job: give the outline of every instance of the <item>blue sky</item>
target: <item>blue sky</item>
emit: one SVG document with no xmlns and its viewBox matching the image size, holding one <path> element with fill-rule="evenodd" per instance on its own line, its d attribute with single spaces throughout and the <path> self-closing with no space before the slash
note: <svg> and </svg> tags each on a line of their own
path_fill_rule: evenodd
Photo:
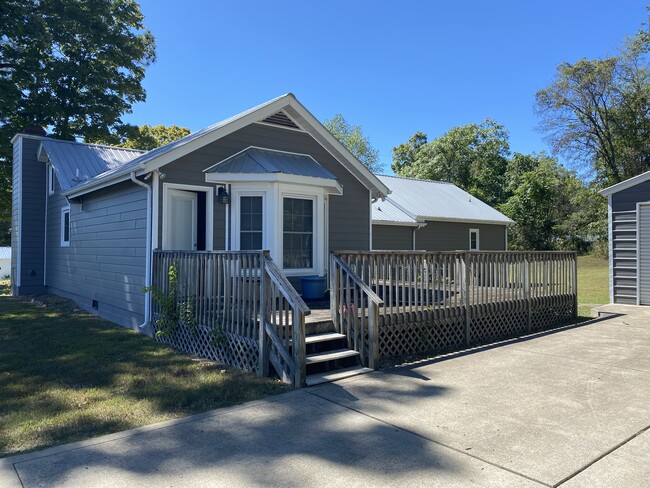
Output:
<svg viewBox="0 0 650 488">
<path fill-rule="evenodd" d="M 392 147 L 406 141 L 418 129 L 433 139 L 454 126 L 492 118 L 510 129 L 511 150 L 525 153 L 548 149 L 536 127 L 538 122 L 533 107 L 534 93 L 549 84 L 559 62 L 612 55 L 626 36 L 633 34 L 647 18 L 645 3 L 637 0 L 583 1 L 421 1 L 384 2 L 380 1 L 207 1 L 185 0 L 180 9 L 178 0 L 144 0 L 140 2 L 147 24 L 157 39 L 158 61 L 148 69 L 144 84 L 148 94 L 147 102 L 135 105 L 133 113 L 124 119 L 135 124 L 175 124 L 197 130 L 284 93 L 291 92 L 321 121 L 340 113 L 352 124 L 361 125 L 378 151 L 388 173 Z"/>
</svg>

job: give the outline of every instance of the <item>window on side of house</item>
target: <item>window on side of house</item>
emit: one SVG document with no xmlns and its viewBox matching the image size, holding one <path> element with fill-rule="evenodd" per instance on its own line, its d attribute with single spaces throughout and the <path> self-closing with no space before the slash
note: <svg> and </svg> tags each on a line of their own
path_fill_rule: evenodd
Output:
<svg viewBox="0 0 650 488">
<path fill-rule="evenodd" d="M 62 247 L 68 247 L 70 244 L 70 207 L 64 207 L 61 211 L 61 239 L 60 243 Z"/>
<path fill-rule="evenodd" d="M 50 163 L 48 166 L 48 195 L 50 195 L 54 194 L 55 190 L 55 173 L 53 165 Z"/>
<path fill-rule="evenodd" d="M 314 201 L 310 199 L 291 198 L 285 197 L 283 200 L 283 269 L 312 269 L 314 262 L 313 258 L 314 210 Z"/>
<path fill-rule="evenodd" d="M 240 196 L 240 250 L 261 250 L 263 246 L 263 196 Z"/>
<path fill-rule="evenodd" d="M 469 234 L 469 250 L 473 250 L 472 251 L 481 249 L 480 248 L 479 241 L 479 229 L 470 229 Z"/>
</svg>

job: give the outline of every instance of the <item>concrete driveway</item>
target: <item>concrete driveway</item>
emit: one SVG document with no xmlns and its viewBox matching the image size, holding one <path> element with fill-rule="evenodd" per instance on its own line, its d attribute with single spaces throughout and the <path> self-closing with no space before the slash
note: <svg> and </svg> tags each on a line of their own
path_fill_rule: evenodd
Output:
<svg viewBox="0 0 650 488">
<path fill-rule="evenodd" d="M 339 383 L 293 392 L 270 399 L 34 453 L 0 460 L 0 484 L 3 488 L 48 486 L 93 487 L 334 486 L 479 486 L 648 487 L 650 480 L 650 310 L 633 307 L 624 310 L 626 314 L 573 328 L 350 379 Z"/>
</svg>

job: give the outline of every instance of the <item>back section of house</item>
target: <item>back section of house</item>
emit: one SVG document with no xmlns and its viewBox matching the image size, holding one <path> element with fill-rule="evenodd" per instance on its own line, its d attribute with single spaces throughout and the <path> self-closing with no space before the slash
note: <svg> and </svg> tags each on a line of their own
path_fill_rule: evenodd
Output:
<svg viewBox="0 0 650 488">
<path fill-rule="evenodd" d="M 424 227 L 373 224 L 373 250 L 409 250 L 444 251 L 467 250 L 473 245 L 475 250 L 492 251 L 502 251 L 507 249 L 507 226 L 492 224 L 436 221 L 424 221 Z"/>
<path fill-rule="evenodd" d="M 120 325 L 134 327 L 144 320 L 145 253 L 146 245 L 146 190 L 130 182 L 124 182 L 73 200 L 68 200 L 50 164 L 39 161 L 38 154 L 41 138 L 31 136 L 17 135 L 14 145 L 13 179 L 14 183 L 12 225 L 12 286 L 14 295 L 50 293 L 73 299 L 83 308 Z"/>
</svg>

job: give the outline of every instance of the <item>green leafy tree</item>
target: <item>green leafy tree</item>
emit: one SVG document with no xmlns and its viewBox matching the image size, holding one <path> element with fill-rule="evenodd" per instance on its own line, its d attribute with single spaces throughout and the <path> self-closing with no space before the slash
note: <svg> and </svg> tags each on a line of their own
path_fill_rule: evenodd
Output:
<svg viewBox="0 0 650 488">
<path fill-rule="evenodd" d="M 6 0 L 0 9 L 0 186 L 0 219 L 9 220 L 11 204 L 11 137 L 29 125 L 39 125 L 46 128 L 57 138 L 96 140 L 105 137 L 121 125 L 120 117 L 131 110 L 132 104 L 145 100 L 145 91 L 142 85 L 146 67 L 155 60 L 155 45 L 153 36 L 145 27 L 139 5 L 132 0 Z"/>
<path fill-rule="evenodd" d="M 426 136 L 417 132 L 406 145 L 397 146 L 393 152 L 393 168 L 398 175 L 423 179 L 440 180 L 450 182 L 470 192 L 490 205 L 494 205 L 504 201 L 505 176 L 510 150 L 508 139 L 509 135 L 505 127 L 490 119 L 486 119 L 481 124 L 470 124 L 453 128 L 441 136 L 427 143 Z"/>
<path fill-rule="evenodd" d="M 418 131 L 411 137 L 407 143 L 399 145 L 393 148 L 392 153 L 393 164 L 391 166 L 392 170 L 397 174 L 399 174 L 403 171 L 405 167 L 409 166 L 415 162 L 417 154 L 421 146 L 422 146 L 428 142 L 426 134 Z"/>
<path fill-rule="evenodd" d="M 125 126 L 119 130 L 120 134 L 116 134 L 112 135 L 106 139 L 93 141 L 127 148 L 147 150 L 153 149 L 177 140 L 189 134 L 190 129 L 174 125 L 168 126 L 161 125 L 153 126 L 147 124 L 140 126 Z"/>
<path fill-rule="evenodd" d="M 538 91 L 536 95 L 536 108 L 541 120 L 540 126 L 555 153 L 565 156 L 572 164 L 589 168 L 595 175 L 600 183 L 606 185 L 616 183 L 650 169 L 650 71 L 648 67 L 648 52 L 650 48 L 650 36 L 645 26 L 629 39 L 617 55 L 603 59 L 582 59 L 574 63 L 563 63 L 558 66 L 554 81 L 546 88 Z"/>
<path fill-rule="evenodd" d="M 373 173 L 377 173 L 381 171 L 383 167 L 379 161 L 379 151 L 372 146 L 368 137 L 364 135 L 361 126 L 351 126 L 344 118 L 341 114 L 336 114 L 333 118 L 325 121 L 323 125 L 362 163 Z"/>
</svg>

